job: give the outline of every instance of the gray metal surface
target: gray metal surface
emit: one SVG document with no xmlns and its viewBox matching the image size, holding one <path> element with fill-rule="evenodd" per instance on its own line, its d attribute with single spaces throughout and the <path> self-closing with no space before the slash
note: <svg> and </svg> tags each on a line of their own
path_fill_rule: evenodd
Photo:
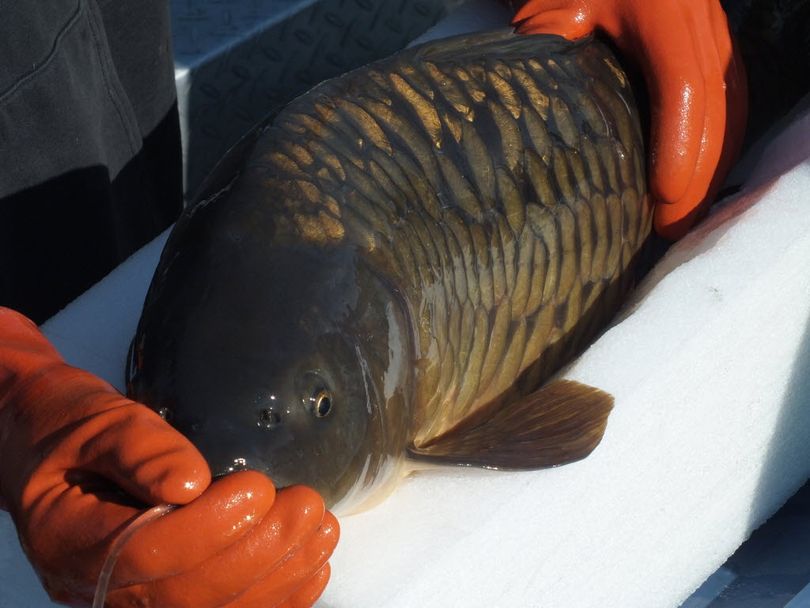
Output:
<svg viewBox="0 0 810 608">
<path fill-rule="evenodd" d="M 805 588 L 796 595 L 784 608 L 810 608 L 810 583 Z"/>
<path fill-rule="evenodd" d="M 186 190 L 191 195 L 215 163 L 239 138 L 271 112 L 321 81 L 390 54 L 402 48 L 441 18 L 448 9 L 461 4 L 458 0 L 172 0 L 176 77 L 183 135 Z"/>
<path fill-rule="evenodd" d="M 171 4 L 175 63 L 178 68 L 192 68 L 227 51 L 228 47 L 245 42 L 251 34 L 279 22 L 317 2 L 317 0 L 172 0 Z"/>
<path fill-rule="evenodd" d="M 810 608 L 810 483 L 807 483 L 765 524 L 753 533 L 750 537 L 680 608 Z"/>
</svg>

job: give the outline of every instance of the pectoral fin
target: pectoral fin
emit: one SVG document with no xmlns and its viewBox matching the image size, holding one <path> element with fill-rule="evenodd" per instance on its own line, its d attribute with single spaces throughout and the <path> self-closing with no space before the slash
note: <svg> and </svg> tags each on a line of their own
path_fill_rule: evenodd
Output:
<svg viewBox="0 0 810 608">
<path fill-rule="evenodd" d="M 499 469 L 536 469 L 560 465 L 582 459 L 591 453 L 602 439 L 613 403 L 613 397 L 604 391 L 570 380 L 559 380 L 550 383 L 518 401 L 505 406 L 500 403 L 485 407 L 443 434 L 418 447 L 412 446 L 409 451 L 413 458 L 444 463 Z"/>
</svg>

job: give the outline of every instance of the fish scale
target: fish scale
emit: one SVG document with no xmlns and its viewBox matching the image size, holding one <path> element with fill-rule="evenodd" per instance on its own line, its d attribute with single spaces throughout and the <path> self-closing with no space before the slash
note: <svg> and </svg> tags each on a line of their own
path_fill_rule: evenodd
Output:
<svg viewBox="0 0 810 608">
<path fill-rule="evenodd" d="M 394 261 L 404 256 L 409 270 L 397 277 L 413 317 L 420 311 L 434 311 L 418 336 L 418 351 L 424 358 L 434 348 L 446 359 L 432 372 L 418 375 L 416 393 L 423 396 L 418 419 L 429 422 L 413 434 L 417 446 L 448 430 L 470 413 L 500 395 L 555 341 L 569 339 L 585 304 L 592 307 L 605 292 L 605 286 L 624 272 L 650 231 L 644 178 L 634 157 L 643 155 L 640 134 L 631 117 L 628 84 L 617 77 L 607 53 L 594 45 L 578 47 L 544 62 L 533 57 L 533 51 L 548 38 L 496 35 L 452 52 L 438 43 L 375 65 L 373 96 L 363 92 L 364 71 L 319 86 L 319 94 L 296 101 L 280 116 L 267 139 L 275 148 L 286 141 L 312 140 L 333 152 L 352 186 L 362 197 L 343 196 L 339 203 L 364 219 L 346 233 L 359 244 L 382 242 L 369 256 L 385 272 L 402 266 Z M 475 323 L 463 311 L 468 300 L 489 317 L 485 336 L 472 332 L 477 347 L 460 349 L 458 329 L 450 346 L 446 319 Z M 361 139 L 405 176 L 359 168 L 351 141 Z M 285 127 L 284 114 L 309 116 L 305 134 Z M 413 227 L 409 236 L 381 224 L 393 213 Z M 387 205 L 393 182 L 401 185 L 407 209 Z M 441 203 L 438 210 L 425 207 L 418 190 L 428 188 Z M 312 99 L 340 99 L 342 111 L 328 111 L 328 104 L 313 108 Z M 485 239 L 477 238 L 458 226 L 480 225 Z M 538 243 L 545 253 L 541 264 L 530 264 Z M 481 374 L 473 397 L 462 387 L 473 383 L 472 374 Z M 275 166 L 280 174 L 289 173 L 286 158 Z M 460 130 L 452 125 L 440 116 L 458 116 Z M 428 264 L 433 272 L 414 271 L 411 265 Z M 541 305 L 537 304 L 538 284 L 545 286 Z M 541 336 L 549 318 L 555 319 L 546 336 Z M 405 191 L 404 180 L 420 186 Z M 373 231 L 374 240 L 355 233 Z M 391 100 L 390 106 L 378 101 L 381 95 Z M 520 230 L 525 217 L 531 230 Z M 574 78 L 587 86 L 568 84 Z M 557 307 L 551 316 L 546 307 Z"/>
</svg>

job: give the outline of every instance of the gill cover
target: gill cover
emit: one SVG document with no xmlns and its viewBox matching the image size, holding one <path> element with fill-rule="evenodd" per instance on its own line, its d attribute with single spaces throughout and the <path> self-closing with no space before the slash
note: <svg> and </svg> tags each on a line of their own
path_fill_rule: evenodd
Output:
<svg viewBox="0 0 810 608">
<path fill-rule="evenodd" d="M 331 506 L 350 494 L 355 503 L 395 468 L 394 458 L 401 455 L 407 431 L 408 339 L 404 315 L 387 287 L 372 273 L 349 244 L 321 246 L 276 236 L 274 206 L 245 194 L 238 183 L 229 191 L 186 212 L 166 246 L 150 290 L 133 345 L 128 383 L 130 395 L 160 412 L 201 450 L 216 476 L 244 468 L 262 470 L 279 486 L 303 484 L 316 488 Z"/>
</svg>

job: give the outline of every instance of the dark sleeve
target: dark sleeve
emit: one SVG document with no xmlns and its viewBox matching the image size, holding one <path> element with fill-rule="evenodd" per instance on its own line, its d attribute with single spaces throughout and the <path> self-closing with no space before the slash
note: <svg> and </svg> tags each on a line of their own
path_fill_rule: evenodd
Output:
<svg viewBox="0 0 810 608">
<path fill-rule="evenodd" d="M 747 140 L 753 141 L 778 120 L 783 117 L 804 97 L 810 93 L 810 0 L 720 0 L 728 16 L 730 26 L 736 37 L 747 72 L 749 87 L 749 116 L 747 132 Z"/>
<path fill-rule="evenodd" d="M 0 4 L 0 167 L 0 305 L 13 307 L 40 322 L 57 311 L 175 220 L 182 203 L 180 143 L 171 57 L 168 4 L 166 0 L 54 0 L 50 2 L 17 2 Z"/>
</svg>

